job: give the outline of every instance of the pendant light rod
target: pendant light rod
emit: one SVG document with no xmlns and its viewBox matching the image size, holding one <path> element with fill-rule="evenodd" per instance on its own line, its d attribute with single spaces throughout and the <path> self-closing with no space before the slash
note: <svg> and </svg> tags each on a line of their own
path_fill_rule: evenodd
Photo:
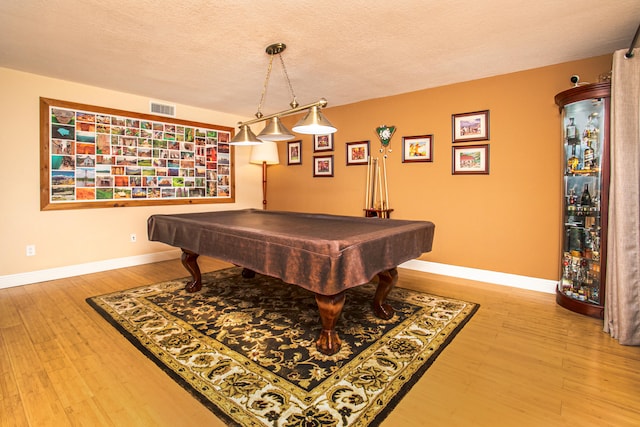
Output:
<svg viewBox="0 0 640 427">
<path fill-rule="evenodd" d="M 243 122 L 238 122 L 238 126 L 240 127 L 257 123 L 276 117 L 281 117 L 286 116 L 316 107 L 324 108 L 327 104 L 327 100 L 325 98 L 321 98 L 321 99 L 313 103 L 303 105 L 292 108 L 275 113 L 263 116 L 258 118 Z"/>
</svg>

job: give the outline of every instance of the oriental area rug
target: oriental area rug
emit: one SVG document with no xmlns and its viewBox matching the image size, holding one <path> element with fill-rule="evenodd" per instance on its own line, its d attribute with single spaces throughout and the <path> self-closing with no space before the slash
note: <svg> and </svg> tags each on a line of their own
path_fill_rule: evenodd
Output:
<svg viewBox="0 0 640 427">
<path fill-rule="evenodd" d="M 368 284 L 347 290 L 346 303 L 336 329 L 343 343 L 340 351 L 332 356 L 321 354 L 314 345 L 320 331 L 319 311 L 313 293 L 273 278 L 257 274 L 252 279 L 242 278 L 241 269 L 236 267 L 203 274 L 203 289 L 195 293 L 187 293 L 183 288 L 190 277 L 89 298 L 87 302 L 124 335 L 135 346 L 230 426 L 320 426 L 325 427 L 378 425 L 397 404 L 478 309 L 476 304 L 395 287 L 386 299 L 396 311 L 390 320 L 377 319 L 370 308 L 377 285 Z"/>
</svg>

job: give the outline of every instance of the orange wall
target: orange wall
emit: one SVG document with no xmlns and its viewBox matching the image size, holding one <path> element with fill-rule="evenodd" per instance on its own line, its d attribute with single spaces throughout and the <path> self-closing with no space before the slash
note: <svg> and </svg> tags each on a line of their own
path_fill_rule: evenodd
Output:
<svg viewBox="0 0 640 427">
<path fill-rule="evenodd" d="M 286 143 L 279 143 L 280 165 L 268 166 L 268 209 L 361 215 L 365 197 L 366 166 L 346 166 L 346 142 L 370 140 L 372 157 L 379 156 L 380 143 L 374 130 L 380 125 L 395 125 L 397 129 L 390 145 L 392 151 L 387 161 L 390 208 L 394 209 L 391 218 L 431 220 L 437 225 L 433 251 L 420 258 L 428 261 L 554 280 L 559 278 L 561 199 L 561 135 L 559 110 L 554 103 L 554 95 L 571 87 L 570 76 L 577 73 L 585 82 L 596 82 L 599 75 L 611 69 L 611 55 L 598 57 L 400 95 L 370 100 L 324 110 L 326 116 L 339 130 L 334 136 L 334 152 L 325 154 L 334 154 L 334 177 L 313 178 L 313 146 L 311 136 L 303 136 L 302 165 L 287 166 Z M 451 114 L 490 109 L 490 175 L 451 175 Z M 402 136 L 434 134 L 433 163 L 402 163 Z M 291 127 L 296 118 L 290 117 L 283 121 Z"/>
</svg>

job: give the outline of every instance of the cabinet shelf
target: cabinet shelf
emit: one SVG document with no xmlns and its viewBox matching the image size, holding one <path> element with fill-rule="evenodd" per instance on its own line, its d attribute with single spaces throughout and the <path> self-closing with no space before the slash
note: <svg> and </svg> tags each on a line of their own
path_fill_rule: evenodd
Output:
<svg viewBox="0 0 640 427">
<path fill-rule="evenodd" d="M 600 175 L 600 171 L 599 169 L 579 170 L 575 170 L 571 169 L 566 171 L 565 176 L 598 176 Z"/>
</svg>

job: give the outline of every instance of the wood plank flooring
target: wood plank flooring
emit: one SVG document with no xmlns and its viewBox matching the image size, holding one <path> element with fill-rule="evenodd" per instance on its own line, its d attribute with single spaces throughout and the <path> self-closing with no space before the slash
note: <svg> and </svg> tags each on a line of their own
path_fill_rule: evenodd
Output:
<svg viewBox="0 0 640 427">
<path fill-rule="evenodd" d="M 623 347 L 602 332 L 602 322 L 570 312 L 556 305 L 552 295 L 400 269 L 399 286 L 480 303 L 482 307 L 384 422 L 382 426 L 532 426 L 640 426 L 640 347 Z M 0 426 L 221 426 L 225 425 L 141 353 L 95 312 L 84 300 L 88 297 L 189 275 L 178 260 L 163 262 L 0 290 Z M 230 265 L 201 256 L 202 271 L 216 270 Z"/>
</svg>

